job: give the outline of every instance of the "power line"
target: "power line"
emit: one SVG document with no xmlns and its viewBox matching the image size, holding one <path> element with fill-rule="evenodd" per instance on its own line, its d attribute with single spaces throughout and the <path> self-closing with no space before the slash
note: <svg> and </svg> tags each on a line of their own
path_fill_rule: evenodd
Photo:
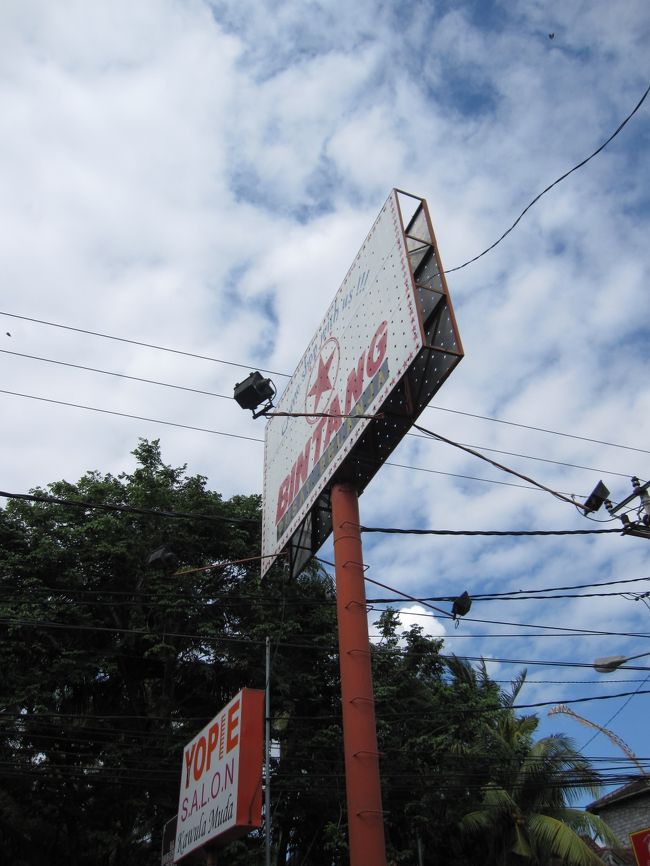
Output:
<svg viewBox="0 0 650 866">
<path fill-rule="evenodd" d="M 152 418 L 64 401 L 2 389 L 0 389 L 0 393 L 41 402 L 49 403 L 104 414 L 184 429 L 248 441 L 263 443 L 264 439 L 237 434 L 170 421 Z M 514 487 L 526 490 L 536 490 L 537 488 L 508 482 L 465 475 L 394 463 L 387 461 L 384 465 L 415 471 L 419 471 L 480 482 Z"/>
<path fill-rule="evenodd" d="M 648 87 L 634 108 L 611 135 L 591 154 L 555 180 L 543 190 L 528 204 L 510 227 L 493 243 L 482 252 L 458 266 L 445 270 L 446 274 L 461 270 L 486 255 L 506 238 L 518 224 L 527 212 L 550 190 L 573 173 L 585 165 L 603 150 L 621 131 L 642 105 L 650 91 L 650 87 Z"/>
<path fill-rule="evenodd" d="M 473 707 L 455 708 L 460 712 L 477 714 L 507 712 L 511 710 L 532 709 L 555 705 L 559 703 L 570 704 L 615 700 L 624 697 L 632 697 L 639 694 L 650 694 L 650 690 L 637 689 L 633 691 L 620 692 L 615 694 L 595 695 L 578 698 L 559 699 L 525 703 L 519 703 L 487 707 Z M 382 718 L 388 719 L 399 718 L 413 718 L 422 716 L 422 709 L 415 711 L 384 713 L 377 713 Z M 291 716 L 292 719 L 313 721 L 331 719 L 339 719 L 340 715 L 326 714 L 328 715 Z M 174 717 L 168 717 L 168 721 L 175 721 Z M 276 718 L 284 719 L 285 715 Z"/>
<path fill-rule="evenodd" d="M 493 417 L 434 405 L 429 405 L 428 409 L 466 416 L 478 419 L 534 431 L 578 440 L 636 452 L 646 454 L 650 454 L 650 450 L 583 436 L 549 429 Z"/>
<path fill-rule="evenodd" d="M 485 594 L 493 597 L 506 596 L 521 593 L 534 594 L 532 593 L 551 592 L 607 586 L 619 585 L 625 583 L 632 583 L 650 581 L 650 576 L 638 578 L 598 582 L 574 585 L 565 585 L 557 587 L 549 587 L 537 589 L 514 590 L 510 592 L 498 593 L 491 593 Z M 473 598 L 481 597 L 480 594 L 472 594 Z"/>
<path fill-rule="evenodd" d="M 0 353 L 70 368 L 119 378 L 140 383 L 164 387 L 185 392 L 227 400 L 234 400 L 233 396 L 148 378 L 141 377 L 63 361 L 4 349 L 0 349 Z M 586 471 L 626 478 L 630 477 L 635 473 L 624 473 L 580 465 L 548 458 L 491 448 L 487 446 L 462 443 L 468 447 L 521 458 Z M 407 434 L 419 438 L 428 438 L 415 434 Z"/>
<path fill-rule="evenodd" d="M 6 311 L 0 311 L 0 315 L 56 328 L 90 335 L 106 339 L 113 340 L 204 360 L 250 370 L 257 365 L 251 364 L 244 364 L 201 355 L 178 349 L 116 336 L 63 324 L 17 314 Z M 631 446 L 540 427 L 440 406 L 430 405 L 428 409 L 460 415 L 544 433 L 637 452 L 646 454 L 650 454 L 650 450 L 638 448 Z M 285 378 L 290 378 L 290 374 L 283 373 L 262 368 L 256 368 L 262 372 Z"/>
<path fill-rule="evenodd" d="M 511 626 L 519 628 L 534 629 L 564 633 L 568 632 L 580 634 L 612 636 L 613 632 L 577 628 L 573 628 L 525 623 L 515 623 L 508 621 L 497 621 L 464 616 L 462 621 L 485 624 Z M 420 603 L 446 618 L 454 618 L 451 614 L 425 601 L 386 584 L 374 580 L 365 575 L 365 581 L 372 583 L 398 595 L 409 601 Z M 650 634 L 644 633 L 619 632 L 616 636 L 627 637 L 637 637 L 650 638 Z M 557 634 L 558 638 L 564 634 Z M 426 614 L 420 616 L 432 616 Z M 436 618 L 434 613 L 433 618 Z"/>
<path fill-rule="evenodd" d="M 175 422 L 152 418 L 95 407 L 64 401 L 0 389 L 0 393 L 52 404 L 76 408 L 103 414 L 116 416 L 195 431 L 213 434 L 250 441 L 263 442 L 263 439 L 236 434 Z"/>
<path fill-rule="evenodd" d="M 149 379 L 139 376 L 132 376 L 125 373 L 119 373 L 113 370 L 103 370 L 97 367 L 90 367 L 83 364 L 76 364 L 36 355 L 29 355 L 23 352 L 13 352 L 8 349 L 0 349 L 0 353 L 41 362 L 103 375 L 110 376 L 150 385 L 157 385 L 164 388 L 170 388 L 179 391 L 227 400 L 234 400 L 233 395 L 219 394 L 214 391 L 207 391 L 200 388 L 192 388 L 186 385 L 177 385 L 170 382 L 164 382 L 159 379 Z M 569 463 L 563 460 L 553 460 L 547 457 L 540 457 L 530 454 L 523 454 L 513 451 L 505 451 L 499 448 L 490 448 L 485 445 L 474 445 L 463 442 L 458 445 L 469 448 L 477 448 L 497 454 L 504 454 L 510 457 L 518 457 L 524 460 L 534 460 L 541 463 L 548 463 L 554 466 L 562 466 L 572 469 L 577 469 L 587 472 L 595 472 L 601 475 L 612 475 L 622 478 L 629 478 L 635 473 L 615 472 L 608 469 L 600 469 L 590 466 L 582 466 L 576 463 Z M 281 413 L 275 412 L 266 416 L 286 415 L 294 418 L 294 413 Z M 415 433 L 406 434 L 418 438 L 429 438 Z M 420 469 L 414 466 L 404 466 L 401 468 Z M 392 466 L 400 465 L 393 462 Z M 366 417 L 356 415 L 354 417 Z"/>
<path fill-rule="evenodd" d="M 523 454 L 519 452 L 512 452 L 500 449 L 497 449 L 481 445 L 465 443 L 458 443 L 462 446 L 524 459 L 537 461 L 559 466 L 597 473 L 611 475 L 628 479 L 632 477 L 635 473 L 622 473 L 593 467 L 589 467 L 564 461 L 555 460 L 538 456 Z M 421 438 L 430 438 L 414 434 L 408 434 Z"/>
<path fill-rule="evenodd" d="M 159 593 L 110 589 L 89 589 L 78 587 L 71 588 L 53 587 L 30 587 L 29 598 L 40 592 L 48 596 L 59 593 L 68 596 L 116 596 L 126 598 L 125 602 L 106 601 L 110 604 L 122 603 L 131 604 L 135 601 L 145 601 L 159 598 Z M 510 596 L 531 595 L 577 589 L 612 586 L 650 581 L 650 575 L 645 577 L 530 589 L 514 590 L 501 593 L 471 593 L 472 600 L 496 599 L 510 600 Z M 264 602 L 277 604 L 281 602 L 276 597 L 257 593 L 234 593 L 211 591 L 209 595 L 210 599 L 225 599 Z M 334 597 L 318 599 L 308 598 L 286 599 L 285 604 L 312 605 L 336 605 Z M 193 599 L 186 594 L 165 594 L 164 600 L 173 600 L 194 601 L 205 606 L 209 606 L 208 602 L 200 598 Z M 442 594 L 434 597 L 410 597 L 410 601 L 453 601 L 457 594 Z M 387 603 L 403 601 L 405 596 L 369 598 L 368 603 Z M 329 564 L 326 560 L 316 557 L 319 561 Z M 7 495 L 0 492 L 0 496 Z"/>
<path fill-rule="evenodd" d="M 540 483 L 531 478 L 489 458 L 478 451 L 463 445 L 417 424 L 413 424 L 414 428 L 427 435 L 466 452 L 509 474 L 513 475 L 549 493 L 556 498 L 566 502 L 574 506 L 582 507 L 571 498 Z"/>
<path fill-rule="evenodd" d="M 414 528 L 406 529 L 387 527 L 373 527 L 359 526 L 360 531 L 364 533 L 373 533 L 415 535 L 466 536 L 526 537 L 535 536 L 566 536 L 608 534 L 616 533 L 620 535 L 626 535 L 626 528 L 582 530 L 506 530 L 501 531 L 491 530 L 446 530 L 420 529 Z"/>
<path fill-rule="evenodd" d="M 159 386 L 190 393 L 222 399 L 235 400 L 233 396 L 152 379 L 102 369 L 24 353 L 0 349 L 0 353 L 34 360 L 42 362 L 124 379 L 131 381 Z M 497 449 L 486 446 L 461 443 L 471 448 L 477 448 L 495 453 L 581 470 L 627 478 L 631 477 L 635 473 L 623 473 L 592 467 L 588 467 L 564 461 L 553 460 L 548 458 Z M 408 434 L 420 438 L 427 438 L 414 434 Z M 275 415 L 284 413 L 271 413 Z"/>
<path fill-rule="evenodd" d="M 81 328 L 16 314 L 0 310 L 0 314 L 17 319 L 30 322 L 110 340 L 143 347 L 207 361 L 250 370 L 251 366 L 209 356 L 164 346 Z M 256 368 L 261 371 L 271 375 L 284 377 L 287 375 L 280 372 Z"/>
<path fill-rule="evenodd" d="M 105 626 L 93 624 L 75 623 L 66 623 L 47 620 L 1 617 L 0 625 L 69 631 L 88 631 L 97 633 L 120 634 L 130 634 L 143 638 L 178 638 L 210 644 L 264 644 L 263 640 L 225 635 L 201 634 L 165 630 L 161 632 L 134 628 Z M 501 625 L 529 629 L 539 629 L 548 632 L 560 632 L 549 636 L 561 638 L 580 635 L 616 637 L 630 637 L 650 639 L 650 634 L 639 632 L 621 632 L 584 629 L 490 620 L 465 617 L 464 621 L 493 625 Z M 318 634 L 310 635 L 300 634 L 303 639 L 311 638 L 311 642 L 281 641 L 278 645 L 292 649 L 337 652 L 336 644 L 317 643 L 318 639 L 322 639 L 324 635 Z M 593 664 L 569 663 L 559 662 L 557 666 L 577 666 L 593 668 Z M 515 664 L 550 664 L 550 662 L 511 660 Z M 446 618 L 450 618 L 452 614 L 425 603 L 430 608 L 441 613 Z M 466 656 L 462 658 L 487 661 L 496 659 Z M 646 670 L 646 668 L 627 667 L 628 670 Z M 490 636 L 499 638 L 503 635 L 496 634 Z M 380 652 L 382 646 L 374 648 Z"/>
<path fill-rule="evenodd" d="M 617 711 L 612 714 L 602 727 L 607 728 L 610 724 L 625 708 L 636 695 L 645 693 L 645 691 L 641 691 L 641 686 L 650 679 L 650 674 L 641 682 L 641 683 L 634 692 L 628 693 L 627 699 Z M 580 751 L 584 751 L 602 731 L 596 730 L 589 740 L 581 747 Z M 621 694 L 621 697 L 627 695 Z"/>
<path fill-rule="evenodd" d="M 10 493 L 6 491 L 0 491 L 0 497 L 19 500 L 30 501 L 43 504 L 58 505 L 69 507 L 87 509 L 98 509 L 113 512 L 132 513 L 144 516 L 163 517 L 169 519 L 189 519 L 193 520 L 200 519 L 218 522 L 259 525 L 261 521 L 252 519 L 238 518 L 231 518 L 223 516 L 173 511 L 161 511 L 132 506 L 119 505 L 104 503 L 96 503 L 78 500 L 71 500 L 45 495 Z"/>
<path fill-rule="evenodd" d="M 119 378 L 146 384 L 150 384 L 196 394 L 231 400 L 234 399 L 231 395 L 225 395 L 213 392 L 142 377 L 139 377 L 118 372 L 105 370 L 97 368 L 29 354 L 12 351 L 4 349 L 0 349 L 0 353 L 70 368 Z"/>
<path fill-rule="evenodd" d="M 568 590 L 610 586 L 650 581 L 650 577 L 646 577 L 589 583 L 575 585 L 506 591 L 501 593 L 471 593 L 472 601 L 491 600 L 512 600 L 521 597 L 526 600 L 533 600 L 538 594 L 545 593 L 560 592 Z M 457 595 L 450 595 L 432 597 L 414 598 L 415 601 L 453 601 Z M 385 603 L 398 602 L 403 599 L 397 597 L 391 598 L 380 598 L 368 599 L 368 603 Z M 623 591 L 612 594 L 621 595 L 634 594 Z M 547 596 L 550 598 L 573 597 L 573 596 Z M 599 593 L 594 596 L 599 597 Z"/>
<path fill-rule="evenodd" d="M 91 502 L 80 500 L 71 500 L 45 495 L 12 493 L 0 490 L 0 497 L 46 504 L 85 509 L 95 509 L 123 513 L 132 513 L 144 516 L 161 517 L 169 519 L 203 519 L 218 522 L 259 525 L 260 521 L 255 519 L 231 518 L 223 516 L 173 511 L 162 511 L 130 506 Z M 607 534 L 617 533 L 624 536 L 626 529 L 562 530 L 452 530 L 410 529 L 384 527 L 370 527 L 360 526 L 360 531 L 366 533 L 402 534 L 457 536 L 494 536 L 498 537 L 539 536 L 561 536 Z M 207 570 L 223 565 L 218 563 L 202 567 L 193 570 Z"/>
</svg>

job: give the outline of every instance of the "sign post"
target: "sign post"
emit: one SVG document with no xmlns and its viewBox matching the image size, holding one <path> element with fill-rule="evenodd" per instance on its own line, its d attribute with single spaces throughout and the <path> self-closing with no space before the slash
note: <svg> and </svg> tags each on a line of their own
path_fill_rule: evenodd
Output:
<svg viewBox="0 0 650 866">
<path fill-rule="evenodd" d="M 371 665 L 367 619 L 362 546 L 359 525 L 358 499 L 354 487 L 337 483 L 332 490 L 332 511 L 336 580 L 336 590 L 341 680 L 341 689 L 350 863 L 368 866 L 385 866 L 385 845 Z"/>
</svg>

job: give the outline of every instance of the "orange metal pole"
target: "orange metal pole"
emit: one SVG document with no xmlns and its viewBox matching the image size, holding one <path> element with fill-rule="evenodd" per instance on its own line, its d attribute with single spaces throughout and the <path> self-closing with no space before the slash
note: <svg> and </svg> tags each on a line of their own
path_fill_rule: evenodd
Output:
<svg viewBox="0 0 650 866">
<path fill-rule="evenodd" d="M 332 489 L 331 499 L 334 542 L 344 744 L 350 861 L 350 866 L 386 866 L 385 845 L 372 679 L 358 503 L 357 491 L 348 484 L 335 484 Z"/>
</svg>

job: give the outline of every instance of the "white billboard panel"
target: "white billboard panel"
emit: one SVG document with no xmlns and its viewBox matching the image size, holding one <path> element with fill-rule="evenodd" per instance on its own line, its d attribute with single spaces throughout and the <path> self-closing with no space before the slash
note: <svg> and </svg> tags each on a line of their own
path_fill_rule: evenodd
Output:
<svg viewBox="0 0 650 866">
<path fill-rule="evenodd" d="M 397 197 L 397 191 L 393 190 L 364 242 L 315 335 L 311 341 L 277 406 L 277 412 L 305 413 L 307 417 L 271 417 L 266 427 L 262 552 L 267 558 L 262 560 L 262 574 L 273 564 L 273 556 L 283 550 L 370 422 L 361 416 L 375 413 L 408 369 L 423 346 L 423 336 Z"/>
<path fill-rule="evenodd" d="M 264 691 L 244 689 L 184 747 L 174 853 L 174 863 L 218 837 L 228 838 L 261 825 L 261 789 L 262 775 Z"/>
</svg>

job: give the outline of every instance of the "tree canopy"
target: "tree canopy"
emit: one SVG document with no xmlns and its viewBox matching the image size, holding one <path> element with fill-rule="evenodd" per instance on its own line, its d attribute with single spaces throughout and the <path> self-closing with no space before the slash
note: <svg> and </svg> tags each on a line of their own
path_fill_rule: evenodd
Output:
<svg viewBox="0 0 650 866">
<path fill-rule="evenodd" d="M 158 442 L 141 441 L 135 451 L 136 469 L 116 477 L 88 471 L 75 485 L 62 480 L 35 492 L 31 500 L 12 499 L 0 514 L 0 655 L 2 694 L 0 721 L 0 850 L 13 866 L 47 864 L 130 866 L 159 863 L 162 827 L 176 812 L 183 746 L 243 687 L 265 688 L 265 640 L 271 637 L 272 795 L 273 863 L 342 866 L 347 862 L 345 801 L 334 585 L 317 563 L 289 581 L 281 563 L 259 580 L 260 498 L 240 495 L 226 499 L 207 489 L 207 479 L 164 464 Z M 391 863 L 437 863 L 443 850 L 446 864 L 547 862 L 545 852 L 565 851 L 566 829 L 599 830 L 564 808 L 579 779 L 591 790 L 598 778 L 563 739 L 533 742 L 533 717 L 517 718 L 509 695 L 490 680 L 485 669 L 440 656 L 441 643 L 414 627 L 402 634 L 396 612 L 388 610 L 378 620 L 382 638 L 372 651 L 387 844 Z M 228 848 L 227 863 L 263 864 L 263 834 L 253 833 Z M 151 553 L 162 548 L 174 556 L 151 561 Z"/>
</svg>

